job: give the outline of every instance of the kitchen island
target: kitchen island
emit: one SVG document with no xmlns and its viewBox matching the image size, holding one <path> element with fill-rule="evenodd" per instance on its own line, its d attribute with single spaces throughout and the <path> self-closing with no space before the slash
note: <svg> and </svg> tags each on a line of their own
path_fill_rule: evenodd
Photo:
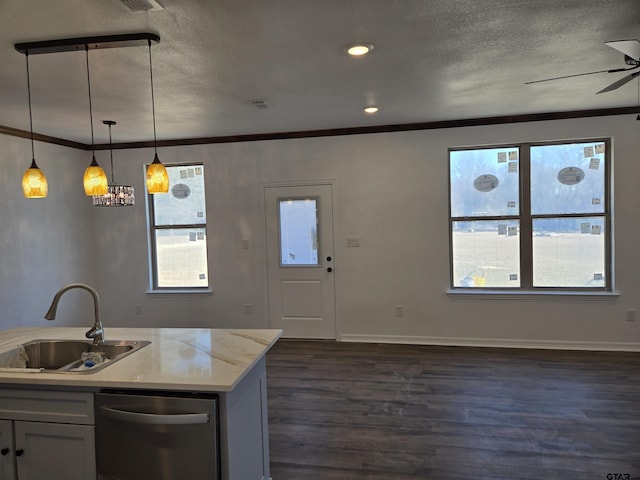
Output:
<svg viewBox="0 0 640 480">
<path fill-rule="evenodd" d="M 49 420 L 49 416 L 70 424 L 65 415 L 77 418 L 77 422 L 94 429 L 93 394 L 103 390 L 194 392 L 217 394 L 219 401 L 219 454 L 222 480 L 266 480 L 270 479 L 267 416 L 265 355 L 281 335 L 282 330 L 147 328 L 106 328 L 105 340 L 149 340 L 150 344 L 99 371 L 91 373 L 55 373 L 0 369 L 0 414 L 5 421 L 29 423 L 29 420 Z M 0 333 L 0 355 L 30 341 L 37 339 L 84 339 L 86 328 L 17 328 Z M 81 409 L 83 413 L 55 412 L 40 417 L 41 413 L 30 411 L 33 402 L 47 402 L 56 408 L 70 395 L 81 395 L 70 403 Z M 19 480 L 20 464 L 23 460 L 21 452 L 15 460 Z M 0 430 L 0 441 L 5 437 Z M 16 424 L 10 430 L 17 432 Z M 17 444 L 15 451 L 23 450 Z M 1 462 L 9 455 L 2 455 Z M 18 444 L 18 433 L 14 436 Z"/>
</svg>

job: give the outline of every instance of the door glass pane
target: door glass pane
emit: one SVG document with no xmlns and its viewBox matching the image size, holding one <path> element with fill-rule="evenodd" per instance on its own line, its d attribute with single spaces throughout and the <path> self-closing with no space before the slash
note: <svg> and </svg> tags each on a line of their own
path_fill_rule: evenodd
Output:
<svg viewBox="0 0 640 480">
<path fill-rule="evenodd" d="M 453 287 L 520 287 L 519 248 L 519 222 L 515 220 L 504 220 L 502 221 L 461 221 L 453 222 L 452 242 L 453 252 Z"/>
<path fill-rule="evenodd" d="M 306 198 L 304 199 L 279 199 L 280 245 L 280 262 L 282 266 L 293 266 L 310 265 L 315 266 L 319 265 L 318 260 L 319 256 L 318 249 L 318 198 Z"/>
<path fill-rule="evenodd" d="M 207 266 L 206 237 L 206 230 L 202 228 L 182 228 L 180 229 L 160 229 L 155 231 L 155 243 L 157 263 L 157 287 L 208 287 L 206 270 Z"/>
<path fill-rule="evenodd" d="M 555 218 L 533 219 L 533 285 L 537 287 L 605 287 L 605 258 L 606 252 L 605 239 L 606 235 L 604 217 L 583 217 L 579 218 Z"/>
<path fill-rule="evenodd" d="M 519 214 L 519 149 L 516 147 L 504 148 L 450 151 L 450 172 L 451 216 L 456 217 L 487 216 L 510 216 Z"/>
<path fill-rule="evenodd" d="M 600 142 L 537 146 L 531 147 L 531 209 L 533 215 L 548 214 L 589 213 L 601 213 L 605 211 L 605 144 Z"/>
<path fill-rule="evenodd" d="M 151 195 L 154 206 L 154 222 L 155 226 L 177 225 L 206 224 L 206 218 L 204 178 L 202 165 L 166 166 L 169 177 L 170 191 L 166 194 Z"/>
</svg>

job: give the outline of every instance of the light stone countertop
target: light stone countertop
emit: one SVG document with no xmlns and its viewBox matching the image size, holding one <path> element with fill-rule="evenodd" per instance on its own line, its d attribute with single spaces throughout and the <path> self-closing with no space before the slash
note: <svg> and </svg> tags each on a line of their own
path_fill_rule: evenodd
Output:
<svg viewBox="0 0 640 480">
<path fill-rule="evenodd" d="M 71 373 L 50 373 L 0 372 L 0 384 L 22 386 L 58 386 L 68 388 L 130 388 L 172 390 L 188 390 L 206 392 L 230 392 L 282 335 L 282 330 L 262 329 L 196 329 L 174 328 L 106 328 L 105 332 L 105 340 L 151 340 L 150 344 L 99 371 L 87 374 Z M 0 354 L 35 339 L 85 339 L 86 328 L 55 327 L 50 328 L 27 327 L 0 331 Z"/>
</svg>

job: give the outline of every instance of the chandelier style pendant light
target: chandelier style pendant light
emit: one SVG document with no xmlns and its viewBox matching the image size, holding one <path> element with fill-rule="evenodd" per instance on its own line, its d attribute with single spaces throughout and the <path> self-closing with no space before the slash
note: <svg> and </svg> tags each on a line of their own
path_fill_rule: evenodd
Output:
<svg viewBox="0 0 640 480">
<path fill-rule="evenodd" d="M 84 171 L 83 183 L 86 196 L 103 195 L 108 192 L 108 180 L 104 171 L 96 161 L 94 149 L 94 134 L 92 112 L 92 106 L 91 91 L 89 67 L 88 46 L 85 46 L 88 88 L 89 106 L 92 148 L 92 161 L 88 168 Z"/>
<path fill-rule="evenodd" d="M 134 189 L 132 186 L 118 185 L 116 184 L 115 179 L 113 161 L 112 136 L 111 127 L 117 123 L 114 121 L 104 119 L 103 124 L 108 125 L 109 131 L 110 162 L 111 170 L 111 181 L 108 186 L 108 190 L 105 195 L 93 195 L 93 206 L 110 207 L 133 206 L 135 203 Z"/>
<path fill-rule="evenodd" d="M 168 192 L 169 186 L 169 179 L 167 171 L 163 164 L 159 160 L 157 152 L 157 140 L 155 114 L 155 107 L 153 81 L 153 72 L 151 54 L 151 40 L 148 40 L 149 61 L 150 69 L 151 92 L 152 106 L 153 127 L 154 137 L 154 147 L 155 153 L 153 162 L 147 167 L 146 180 L 147 192 L 150 194 L 164 193 Z"/>
<path fill-rule="evenodd" d="M 46 177 L 42 171 L 38 167 L 35 160 L 33 127 L 30 85 L 29 63 L 28 58 L 28 51 L 25 52 L 27 77 L 28 97 L 30 128 L 30 135 L 32 155 L 32 162 L 30 167 L 25 172 L 22 179 L 22 185 L 24 196 L 27 198 L 46 198 L 48 191 L 48 185 Z"/>
</svg>

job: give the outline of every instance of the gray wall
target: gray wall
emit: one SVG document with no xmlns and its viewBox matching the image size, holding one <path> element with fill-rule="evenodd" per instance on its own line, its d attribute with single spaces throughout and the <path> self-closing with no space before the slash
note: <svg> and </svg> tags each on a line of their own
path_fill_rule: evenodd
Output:
<svg viewBox="0 0 640 480">
<path fill-rule="evenodd" d="M 81 192 L 80 180 L 88 153 L 41 145 L 37 159 L 48 172 L 56 166 L 50 185 L 62 181 L 66 192 L 48 198 L 44 207 L 19 198 L 19 178 L 29 158 L 28 142 L 0 136 L 3 168 L 0 174 L 0 199 L 3 205 L 0 253 L 2 288 L 3 327 L 40 322 L 42 306 L 29 305 L 35 293 L 47 303 L 54 289 L 69 281 L 93 280 L 103 299 L 103 316 L 106 326 L 140 326 L 265 328 L 266 324 L 264 215 L 261 184 L 334 179 L 336 187 L 335 268 L 338 331 L 341 339 L 357 341 L 390 341 L 474 345 L 631 349 L 640 350 L 640 321 L 626 322 L 626 309 L 639 309 L 640 263 L 636 250 L 640 243 L 639 206 L 640 161 L 638 151 L 637 123 L 633 116 L 610 117 L 395 133 L 162 148 L 159 153 L 162 162 L 204 162 L 206 183 L 210 274 L 214 294 L 177 296 L 148 294 L 146 218 L 142 179 L 143 164 L 152 161 L 153 153 L 149 148 L 114 152 L 117 180 L 136 186 L 137 206 L 125 209 L 96 209 Z M 447 202 L 447 147 L 594 137 L 613 137 L 614 169 L 615 279 L 619 296 L 605 297 L 545 296 L 455 297 L 445 294 L 449 284 Z M 13 258 L 25 248 L 16 244 L 21 221 L 51 235 L 30 237 L 34 250 L 47 250 L 44 280 L 33 281 L 33 260 L 18 264 Z M 361 248 L 345 248 L 347 236 L 361 236 Z M 93 252 L 93 262 L 87 265 L 77 258 L 75 252 Z M 87 310 L 70 315 L 72 321 L 85 321 Z M 404 305 L 405 317 L 396 317 L 394 305 Z M 243 304 L 253 304 L 253 314 L 244 314 Z M 250 239 L 250 249 L 241 248 L 241 239 Z M 7 146 L 14 152 L 6 157 Z"/>
<path fill-rule="evenodd" d="M 35 144 L 36 161 L 48 178 L 49 192 L 47 199 L 24 199 L 20 180 L 32 157 L 29 140 L 0 135 L 0 329 L 22 326 L 90 325 L 93 317 L 91 298 L 88 292 L 77 290 L 69 292 L 60 303 L 57 319 L 53 322 L 46 321 L 43 317 L 56 291 L 65 284 L 73 282 L 95 283 L 95 252 L 93 212 L 89 207 L 81 185 L 84 167 L 90 163 L 90 154 L 69 148 L 39 143 Z"/>
</svg>

